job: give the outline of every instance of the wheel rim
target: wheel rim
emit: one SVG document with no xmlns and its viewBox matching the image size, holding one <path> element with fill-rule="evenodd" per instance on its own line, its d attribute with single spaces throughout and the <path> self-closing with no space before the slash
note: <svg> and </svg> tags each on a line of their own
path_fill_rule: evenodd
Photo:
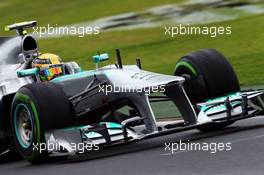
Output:
<svg viewBox="0 0 264 175">
<path fill-rule="evenodd" d="M 22 104 L 17 105 L 16 110 L 15 108 L 14 120 L 16 136 L 21 146 L 26 149 L 29 148 L 32 142 L 33 138 L 33 126 L 32 114 L 30 110 L 26 105 L 21 103 Z"/>
</svg>

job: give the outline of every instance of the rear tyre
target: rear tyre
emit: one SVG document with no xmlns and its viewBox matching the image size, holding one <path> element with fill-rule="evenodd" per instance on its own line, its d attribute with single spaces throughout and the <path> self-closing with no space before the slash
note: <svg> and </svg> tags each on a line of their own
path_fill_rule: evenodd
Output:
<svg viewBox="0 0 264 175">
<path fill-rule="evenodd" d="M 36 83 L 34 84 L 29 84 L 19 89 L 14 98 L 12 106 L 12 130 L 14 135 L 14 139 L 15 145 L 19 153 L 27 160 L 32 163 L 38 164 L 39 163 L 44 163 L 50 160 L 48 154 L 45 136 L 45 131 L 63 128 L 75 125 L 74 114 L 71 105 L 63 91 L 58 85 L 50 83 Z"/>
<path fill-rule="evenodd" d="M 177 63 L 174 75 L 178 76 L 182 76 L 186 78 L 186 81 L 184 85 L 185 90 L 192 103 L 194 104 L 199 102 L 203 102 L 209 99 L 225 95 L 234 92 L 240 91 L 239 82 L 235 73 L 232 67 L 223 54 L 213 49 L 205 49 L 199 51 L 193 52 L 187 55 L 182 57 Z M 234 122 L 227 122 L 219 123 L 215 123 L 211 125 L 201 127 L 199 130 L 204 131 L 211 131 L 218 130 L 224 128 L 233 123 Z"/>
</svg>

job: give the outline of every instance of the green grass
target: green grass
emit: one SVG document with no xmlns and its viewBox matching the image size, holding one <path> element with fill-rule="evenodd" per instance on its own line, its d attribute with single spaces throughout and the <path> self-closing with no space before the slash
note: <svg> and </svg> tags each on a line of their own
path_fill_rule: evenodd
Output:
<svg viewBox="0 0 264 175">
<path fill-rule="evenodd" d="M 182 56 L 192 51 L 204 48 L 215 48 L 225 54 L 233 65 L 238 76 L 241 84 L 245 86 L 251 85 L 264 84 L 264 26 L 264 16 L 255 16 L 227 22 L 219 24 L 214 24 L 215 26 L 219 25 L 224 26 L 232 26 L 232 35 L 225 35 L 214 38 L 207 36 L 197 35 L 177 36 L 173 38 L 163 34 L 165 31 L 163 27 L 155 28 L 123 31 L 105 32 L 98 35 L 91 36 L 87 36 L 83 38 L 79 38 L 75 36 L 69 37 L 65 37 L 58 39 L 45 39 L 40 41 L 40 50 L 43 52 L 54 52 L 59 54 L 66 60 L 76 60 L 86 69 L 90 69 L 95 67 L 90 60 L 91 56 L 99 51 L 104 52 L 109 52 L 112 57 L 114 57 L 114 48 L 120 48 L 123 56 L 123 62 L 127 64 L 134 64 L 136 56 L 142 59 L 143 68 L 147 70 L 159 72 L 172 75 L 176 61 Z M 112 63 L 114 62 L 114 58 L 112 58 Z"/>
<path fill-rule="evenodd" d="M 163 4 L 180 2 L 183 0 L 139 0 L 135 1 L 131 0 L 119 0 L 121 1 L 113 0 L 74 0 L 76 1 L 68 0 L 63 1 L 59 0 L 43 0 L 39 1 L 25 0 L 0 0 L 0 14 L 1 18 L 0 25 L 1 26 L 7 25 L 11 23 L 24 21 L 29 20 L 38 20 L 40 25 L 44 25 L 49 24 L 53 25 L 58 24 L 58 25 L 69 24 L 93 20 L 101 17 L 134 11 L 140 11 L 145 9 L 151 7 Z"/>
</svg>

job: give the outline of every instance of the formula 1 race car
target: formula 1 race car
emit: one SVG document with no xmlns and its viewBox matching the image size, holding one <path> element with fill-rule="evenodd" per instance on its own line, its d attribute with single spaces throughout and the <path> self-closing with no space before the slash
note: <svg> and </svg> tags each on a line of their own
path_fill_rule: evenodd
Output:
<svg viewBox="0 0 264 175">
<path fill-rule="evenodd" d="M 263 114 L 264 108 L 264 90 L 240 90 L 238 79 L 233 69 L 225 57 L 215 49 L 206 49 L 190 53 L 177 61 L 174 75 L 166 75 L 142 70 L 141 62 L 138 58 L 135 65 L 123 65 L 119 49 L 116 50 L 116 64 L 99 68 L 98 63 L 108 60 L 108 54 L 99 54 L 91 58 L 96 65 L 96 70 L 82 71 L 76 63 L 66 63 L 50 64 L 50 59 L 39 60 L 39 55 L 37 43 L 33 36 L 27 35 L 24 29 L 35 26 L 36 21 L 11 25 L 6 29 L 17 30 L 18 36 L 0 38 L 0 144 L 1 155 L 18 152 L 27 160 L 33 163 L 41 163 L 49 161 L 53 156 L 74 156 L 84 152 L 79 146 L 89 148 L 84 151 L 94 151 L 109 146 L 146 139 L 192 129 L 198 129 L 202 131 L 210 131 L 224 128 L 238 120 L 254 117 Z M 183 120 L 179 120 L 177 114 L 165 124 L 158 124 L 151 103 L 164 103 L 168 101 L 172 102 L 180 113 Z M 48 65 L 44 67 L 31 66 L 38 61 Z"/>
</svg>

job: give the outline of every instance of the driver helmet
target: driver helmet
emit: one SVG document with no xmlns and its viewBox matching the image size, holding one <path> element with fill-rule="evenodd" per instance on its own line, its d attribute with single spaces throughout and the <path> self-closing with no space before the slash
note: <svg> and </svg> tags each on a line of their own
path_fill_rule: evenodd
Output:
<svg viewBox="0 0 264 175">
<path fill-rule="evenodd" d="M 63 71 L 61 65 L 63 63 L 61 59 L 58 55 L 50 53 L 49 53 L 40 54 L 40 55 L 32 61 L 32 67 L 35 68 L 39 68 L 40 70 L 40 79 L 43 81 L 48 81 L 60 75 L 62 75 Z"/>
</svg>

